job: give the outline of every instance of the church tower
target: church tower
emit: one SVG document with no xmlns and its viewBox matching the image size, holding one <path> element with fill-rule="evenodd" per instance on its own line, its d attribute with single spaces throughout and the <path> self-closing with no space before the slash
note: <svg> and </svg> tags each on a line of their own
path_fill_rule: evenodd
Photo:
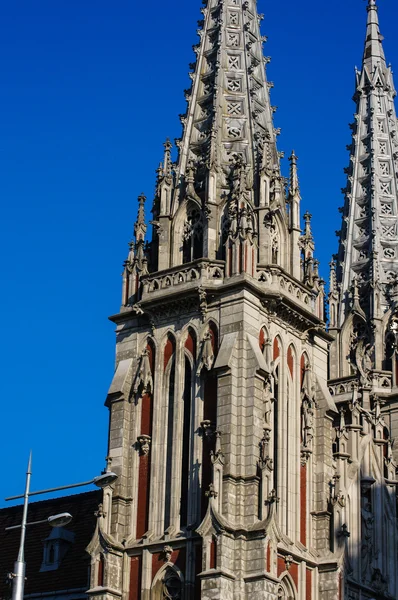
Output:
<svg viewBox="0 0 398 600">
<path fill-rule="evenodd" d="M 396 95 L 391 67 L 387 65 L 383 49 L 375 0 L 368 0 L 368 14 L 365 46 L 361 70 L 356 72 L 356 86 L 354 98 L 356 105 L 350 147 L 350 164 L 346 170 L 348 179 L 344 194 L 339 250 L 331 265 L 330 296 L 330 332 L 334 337 L 330 357 L 330 390 L 340 415 L 334 424 L 336 432 L 334 457 L 336 462 L 336 475 L 333 493 L 335 498 L 334 517 L 348 532 L 345 571 L 348 598 L 385 597 L 398 597 L 396 503 L 396 468 L 398 453 L 392 442 L 398 435 L 398 137 L 394 99 Z"/>
<path fill-rule="evenodd" d="M 331 312 L 335 312 L 331 336 L 325 329 L 324 284 L 319 275 L 309 214 L 305 213 L 302 231 L 297 156 L 291 152 L 289 179 L 282 178 L 269 80 L 256 0 L 204 0 L 189 91 L 175 163 L 171 143 L 166 141 L 149 220 L 145 195 L 140 197 L 134 238 L 124 267 L 121 311 L 110 319 L 116 324 L 116 369 L 106 402 L 110 414 L 108 466 L 119 475 L 116 484 L 105 489 L 96 532 L 89 547 L 92 563 L 89 597 L 104 600 L 311 600 L 360 599 L 359 595 L 346 596 L 346 576 L 359 576 L 367 564 L 372 578 L 396 593 L 391 561 L 385 565 L 384 544 L 391 534 L 372 529 L 377 502 L 387 518 L 395 518 L 394 463 L 386 419 L 394 419 L 394 401 L 382 402 L 396 384 L 394 290 L 375 274 L 376 268 L 394 271 L 395 260 L 382 252 L 395 249 L 383 227 L 396 227 L 395 152 L 395 118 L 391 75 L 382 55 L 374 4 L 370 2 L 365 63 L 357 83 L 358 118 L 355 126 L 351 177 L 356 202 L 347 200 L 338 269 L 332 273 Z M 369 532 L 366 558 L 353 557 L 351 549 L 360 549 L 360 487 L 366 496 L 367 526 L 378 543 L 371 557 Z M 366 259 L 357 260 L 357 236 L 362 223 L 374 223 L 380 208 L 380 229 Z M 351 344 L 350 357 L 362 356 L 361 370 L 374 360 L 365 381 L 352 360 L 348 373 L 343 343 Z M 333 341 L 333 379 L 328 387 L 328 349 Z M 374 339 L 373 335 L 386 350 L 384 358 L 371 355 Z M 389 195 L 375 187 L 389 181 Z M 342 254 L 352 244 L 350 259 Z M 369 214 L 363 218 L 360 211 L 368 206 Z M 363 280 L 352 274 L 365 272 Z"/>
</svg>

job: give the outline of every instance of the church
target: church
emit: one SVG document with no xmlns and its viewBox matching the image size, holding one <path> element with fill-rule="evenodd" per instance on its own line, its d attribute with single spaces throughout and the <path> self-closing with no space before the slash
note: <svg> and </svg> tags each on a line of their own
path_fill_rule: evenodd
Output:
<svg viewBox="0 0 398 600">
<path fill-rule="evenodd" d="M 116 368 L 106 401 L 110 417 L 108 469 L 118 473 L 118 481 L 105 489 L 96 529 L 88 548 L 91 559 L 90 600 L 376 600 L 398 598 L 397 521 L 398 394 L 398 136 L 393 77 L 384 55 L 376 0 L 367 0 L 367 23 L 362 67 L 356 72 L 355 101 L 356 107 L 338 247 L 332 261 L 328 289 L 319 274 L 310 215 L 301 204 L 297 158 L 292 151 L 288 181 L 282 176 L 265 57 L 256 0 L 203 0 L 196 59 L 191 68 L 186 114 L 180 116 L 184 133 L 177 143 L 178 161 L 172 161 L 172 144 L 166 140 L 153 199 L 141 196 L 130 251 L 124 266 L 120 312 L 111 318 L 116 327 Z"/>
</svg>

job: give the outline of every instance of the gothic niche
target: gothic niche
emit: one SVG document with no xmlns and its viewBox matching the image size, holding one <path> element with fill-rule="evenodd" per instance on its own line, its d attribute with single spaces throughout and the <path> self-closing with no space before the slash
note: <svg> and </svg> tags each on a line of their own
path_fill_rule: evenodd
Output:
<svg viewBox="0 0 398 600">
<path fill-rule="evenodd" d="M 221 259 L 227 260 L 226 251 L 230 244 L 239 241 L 248 241 L 251 246 L 257 237 L 256 218 L 251 203 L 251 192 L 253 185 L 253 177 L 251 169 L 243 164 L 242 160 L 238 157 L 230 172 L 229 181 L 230 190 L 229 201 L 227 202 L 221 222 L 221 233 L 220 237 L 221 241 L 220 255 Z"/>
<path fill-rule="evenodd" d="M 303 373 L 301 393 L 301 428 L 302 454 L 303 458 L 307 458 L 312 451 L 312 443 L 314 436 L 314 415 L 316 406 L 315 397 L 315 389 L 312 382 L 311 368 L 308 362 L 306 362 L 303 369 Z"/>
<path fill-rule="evenodd" d="M 199 207 L 194 206 L 190 206 L 187 214 L 187 218 L 184 224 L 183 233 L 183 263 L 185 264 L 202 257 L 203 253 L 203 236 L 204 230 L 203 217 Z"/>
<path fill-rule="evenodd" d="M 140 359 L 140 363 L 134 383 L 133 392 L 139 397 L 146 393 L 152 393 L 153 389 L 153 380 L 151 366 L 151 354 L 152 348 L 149 343 L 147 347 L 143 352 Z"/>
</svg>

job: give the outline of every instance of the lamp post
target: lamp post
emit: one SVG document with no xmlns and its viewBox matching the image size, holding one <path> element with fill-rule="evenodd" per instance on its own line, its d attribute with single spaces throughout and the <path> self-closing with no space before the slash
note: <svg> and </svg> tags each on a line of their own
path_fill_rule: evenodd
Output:
<svg viewBox="0 0 398 600">
<path fill-rule="evenodd" d="M 26 475 L 25 493 L 21 495 L 9 497 L 4 500 L 9 501 L 24 498 L 22 522 L 21 525 L 7 528 L 10 529 L 21 528 L 21 533 L 19 551 L 17 560 L 14 565 L 12 596 L 12 600 L 23 600 L 25 579 L 26 565 L 24 557 L 26 530 L 27 526 L 47 522 L 53 527 L 60 527 L 65 525 L 71 521 L 72 517 L 69 513 L 64 513 L 50 517 L 44 521 L 40 521 L 32 523 L 27 523 L 29 497 L 32 496 L 94 484 L 98 487 L 103 488 L 113 483 L 118 477 L 114 472 L 106 472 L 88 481 L 34 492 L 30 492 L 32 453 L 30 453 Z"/>
</svg>

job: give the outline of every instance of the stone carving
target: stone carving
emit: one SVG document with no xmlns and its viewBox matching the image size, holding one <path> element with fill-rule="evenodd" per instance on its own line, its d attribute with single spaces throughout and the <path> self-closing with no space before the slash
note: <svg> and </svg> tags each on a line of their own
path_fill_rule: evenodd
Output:
<svg viewBox="0 0 398 600">
<path fill-rule="evenodd" d="M 142 352 L 140 363 L 133 387 L 133 391 L 136 395 L 140 392 L 142 394 L 148 393 L 152 393 L 153 389 L 153 380 L 150 361 L 150 354 L 148 349 L 146 349 Z"/>
<path fill-rule="evenodd" d="M 315 390 L 312 381 L 311 368 L 308 363 L 305 366 L 301 394 L 302 405 L 301 406 L 301 430 L 302 444 L 304 449 L 310 449 L 312 445 L 312 441 L 314 436 L 314 411 L 316 407 L 314 393 L 315 395 Z"/>
<path fill-rule="evenodd" d="M 375 590 L 379 592 L 383 592 L 387 591 L 388 587 L 388 580 L 382 574 L 382 573 L 379 568 L 375 568 L 372 575 L 371 582 L 371 587 Z"/>
<path fill-rule="evenodd" d="M 368 581 L 374 557 L 374 542 L 373 538 L 374 520 L 371 504 L 364 499 L 363 506 L 361 512 L 362 534 L 361 559 L 362 575 L 363 581 Z"/>
<path fill-rule="evenodd" d="M 168 545 L 165 545 L 162 552 L 163 558 L 165 562 L 169 562 L 172 556 L 173 549 Z"/>
<path fill-rule="evenodd" d="M 260 448 L 260 467 L 266 467 L 270 470 L 273 470 L 273 460 L 269 457 L 271 437 L 271 432 L 269 428 L 265 428 L 263 437 L 259 444 Z"/>
<path fill-rule="evenodd" d="M 214 436 L 215 432 L 215 425 L 212 421 L 208 420 L 205 420 L 201 422 L 201 429 L 204 435 L 209 439 L 210 439 Z"/>
<path fill-rule="evenodd" d="M 286 568 L 289 571 L 293 562 L 293 557 L 292 555 L 288 555 L 283 559 L 285 560 Z"/>
<path fill-rule="evenodd" d="M 398 319 L 397 315 L 394 315 L 389 324 L 386 335 L 386 352 L 387 358 L 392 358 L 398 351 Z"/>
<path fill-rule="evenodd" d="M 266 424 L 270 425 L 270 419 L 272 411 L 272 403 L 274 402 L 273 385 L 273 377 L 269 377 L 264 383 L 263 391 L 264 413 L 264 419 Z"/>
<path fill-rule="evenodd" d="M 148 456 L 148 455 L 150 451 L 151 441 L 151 437 L 147 435 L 140 435 L 137 440 L 140 453 L 143 456 Z"/>
<path fill-rule="evenodd" d="M 205 493 L 206 497 L 215 499 L 218 497 L 218 493 L 215 489 L 215 487 L 213 483 L 212 482 L 209 486 L 208 492 L 207 490 Z"/>
<path fill-rule="evenodd" d="M 198 374 L 204 368 L 210 371 L 213 366 L 215 356 L 214 355 L 212 340 L 212 336 L 209 330 L 204 335 L 202 343 L 202 347 L 200 357 L 198 369 Z"/>
</svg>

